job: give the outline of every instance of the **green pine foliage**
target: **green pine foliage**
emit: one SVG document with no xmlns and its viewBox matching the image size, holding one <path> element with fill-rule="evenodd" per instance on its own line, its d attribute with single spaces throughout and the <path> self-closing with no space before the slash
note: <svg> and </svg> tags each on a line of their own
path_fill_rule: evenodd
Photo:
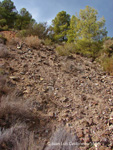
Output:
<svg viewBox="0 0 113 150">
<path fill-rule="evenodd" d="M 34 21 L 35 23 L 35 21 L 32 17 L 32 15 L 25 9 L 27 8 L 23 8 L 19 11 L 21 12 L 19 14 L 17 10 L 16 11 L 16 6 L 14 4 L 11 0 L 2 0 L 4 1 L 0 2 L 0 30 L 6 30 L 15 28 L 16 29 L 20 30 L 27 29 L 32 22 L 32 25 Z"/>
<path fill-rule="evenodd" d="M 54 40 L 59 41 L 66 41 L 67 39 L 67 31 L 70 24 L 70 15 L 65 12 L 66 11 L 63 11 L 59 12 L 55 18 L 55 19 L 52 20 L 53 34 L 53 36 Z"/>
<path fill-rule="evenodd" d="M 15 28 L 19 29 L 20 30 L 26 29 L 30 26 L 29 25 L 32 21 L 32 15 L 25 9 L 27 8 L 23 8 L 19 11 L 21 12 L 17 15 L 17 18 L 15 24 Z"/>
<path fill-rule="evenodd" d="M 63 56 L 68 56 L 76 52 L 76 48 L 74 43 L 66 43 L 62 45 L 61 45 L 57 47 L 56 47 L 55 51 L 56 51 L 58 55 Z"/>
<path fill-rule="evenodd" d="M 98 18 L 98 11 L 93 8 L 89 6 L 85 6 L 87 7 L 83 10 L 80 10 L 79 16 L 72 16 L 70 23 L 70 25 L 69 30 L 67 34 L 68 34 L 68 42 L 75 42 L 77 50 L 80 53 L 84 55 L 92 56 L 96 57 L 97 54 L 102 47 L 102 40 L 106 38 L 107 34 L 106 28 L 104 27 L 105 25 L 105 20 L 103 16 L 99 21 Z"/>
<path fill-rule="evenodd" d="M 14 27 L 14 23 L 16 18 L 17 13 L 16 8 L 14 5 L 14 3 L 10 0 L 3 0 L 0 4 L 0 28 L 1 28 L 7 25 L 9 29 L 10 28 L 13 28 Z"/>
<path fill-rule="evenodd" d="M 74 15 L 71 17 L 69 29 L 67 33 L 68 42 L 70 43 L 75 41 L 77 36 L 77 30 L 76 32 L 77 27 L 76 29 L 77 25 L 76 23 L 78 22 L 76 21 L 77 19 Z"/>
<path fill-rule="evenodd" d="M 103 16 L 99 21 L 98 19 L 98 15 L 97 17 L 98 13 L 97 10 L 96 10 L 93 8 L 89 6 L 85 6 L 87 7 L 83 10 L 80 10 L 79 16 L 76 18 L 78 18 L 77 21 L 77 32 L 79 33 L 78 36 L 79 34 L 79 39 L 87 39 L 91 41 L 98 41 L 103 40 L 104 36 L 105 38 L 107 33 L 106 31 L 106 28 L 104 28 L 105 22 L 105 20 Z"/>
</svg>

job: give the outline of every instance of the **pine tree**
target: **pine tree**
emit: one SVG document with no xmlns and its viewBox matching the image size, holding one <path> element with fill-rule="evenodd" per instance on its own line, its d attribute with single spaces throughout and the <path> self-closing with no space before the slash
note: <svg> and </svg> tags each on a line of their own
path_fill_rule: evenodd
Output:
<svg viewBox="0 0 113 150">
<path fill-rule="evenodd" d="M 15 7 L 13 2 L 10 0 L 3 0 L 0 4 L 0 25 L 3 26 L 7 25 L 9 28 L 13 28 L 14 26 L 15 21 L 17 13 L 16 7 Z"/>
<path fill-rule="evenodd" d="M 104 28 L 105 22 L 105 20 L 103 16 L 99 21 L 97 16 L 98 14 L 97 10 L 96 10 L 93 8 L 89 6 L 85 6 L 87 7 L 83 10 L 80 10 L 79 16 L 77 20 L 77 29 L 79 33 L 79 39 L 88 39 L 90 41 L 100 41 L 107 35 L 106 28 Z"/>
<path fill-rule="evenodd" d="M 67 34 L 68 28 L 70 24 L 70 15 L 65 12 L 66 11 L 62 11 L 58 13 L 54 20 L 52 20 L 53 29 L 54 35 L 54 39 L 57 41 L 66 41 L 67 39 Z"/>
<path fill-rule="evenodd" d="M 77 32 L 76 29 L 77 31 L 77 26 L 76 22 L 77 24 L 76 20 L 77 18 L 73 15 L 71 18 L 70 22 L 69 31 L 67 33 L 68 42 L 70 43 L 75 41 L 77 34 L 76 36 Z"/>
<path fill-rule="evenodd" d="M 97 16 L 98 14 L 97 10 L 89 6 L 85 6 L 87 7 L 83 10 L 80 10 L 79 16 L 72 16 L 70 26 L 68 33 L 68 41 L 70 42 L 75 41 L 76 45 L 76 47 L 80 53 L 82 53 L 94 55 L 98 52 L 101 47 L 103 39 L 107 36 L 107 32 L 105 27 L 105 20 L 103 16 L 99 21 Z M 75 30 L 74 28 L 75 26 Z"/>
</svg>

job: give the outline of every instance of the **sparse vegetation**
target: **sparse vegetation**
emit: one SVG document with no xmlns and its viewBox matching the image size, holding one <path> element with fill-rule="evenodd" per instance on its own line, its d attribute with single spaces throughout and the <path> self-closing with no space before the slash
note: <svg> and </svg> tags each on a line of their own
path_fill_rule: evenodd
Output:
<svg viewBox="0 0 113 150">
<path fill-rule="evenodd" d="M 5 150 L 37 150 L 37 147 L 36 142 L 34 138 L 34 132 L 28 130 L 28 126 L 27 128 L 26 124 L 18 123 L 14 125 L 10 128 L 3 131 L 2 132 L 0 135 L 0 149 Z"/>
<path fill-rule="evenodd" d="M 53 44 L 53 43 L 51 39 L 46 38 L 44 41 L 44 44 L 48 46 L 54 45 Z"/>
<path fill-rule="evenodd" d="M 113 56 L 113 39 L 107 39 L 109 40 L 105 40 L 105 42 L 103 44 L 103 49 L 102 53 L 106 53 L 108 57 L 109 57 Z"/>
<path fill-rule="evenodd" d="M 76 52 L 76 47 L 74 43 L 67 43 L 59 46 L 57 46 L 56 51 L 60 56 L 69 56 L 71 54 Z"/>
<path fill-rule="evenodd" d="M 32 125 L 32 122 L 37 123 L 37 126 L 39 126 L 39 121 L 40 123 L 38 116 L 39 115 L 34 114 L 33 111 L 32 106 L 32 102 L 31 105 L 29 100 L 29 103 L 18 99 L 18 101 L 16 101 L 14 100 L 18 98 L 13 94 L 6 97 L 2 97 L 1 99 L 0 106 L 0 118 L 5 118 L 3 119 L 4 121 L 2 122 L 7 122 L 6 124 L 6 128 L 8 128 L 15 123 L 19 122 L 17 121 L 25 122 L 29 124 L 29 126 Z M 30 123 L 31 121 L 31 125 Z M 1 127 L 1 123 L 0 125 Z M 5 129 L 5 126 L 4 127 Z"/>
<path fill-rule="evenodd" d="M 46 22 L 42 23 L 38 23 L 33 19 L 31 14 L 24 8 L 17 12 L 16 8 L 11 0 L 3 0 L 0 4 L 0 85 L 0 150 L 38 150 L 41 142 L 43 143 L 42 150 L 78 150 L 79 145 L 65 145 L 65 143 L 73 142 L 79 144 L 80 142 L 77 137 L 76 132 L 82 142 L 87 143 L 95 142 L 95 138 L 93 142 L 93 136 L 100 134 L 96 139 L 102 145 L 113 148 L 110 144 L 112 137 L 110 129 L 108 130 L 109 114 L 111 117 L 112 105 L 112 83 L 108 84 L 112 82 L 113 70 L 113 38 L 107 38 L 107 32 L 105 26 L 105 18 L 98 19 L 98 11 L 88 5 L 84 10 L 80 10 L 79 16 L 73 15 L 72 17 L 64 11 L 59 12 L 52 22 L 52 26 L 48 26 Z M 75 136 L 68 131 L 67 127 L 72 128 L 76 126 L 80 128 L 75 131 L 76 127 L 73 129 Z M 47 145 L 50 139 L 50 143 L 54 142 L 58 143 L 62 142 L 61 145 Z M 60 123 L 64 125 L 63 127 L 60 126 L 55 132 L 55 130 Z M 102 66 L 105 73 L 100 69 L 99 64 Z M 104 139 L 98 139 L 102 136 L 108 137 Z M 104 135 L 104 131 L 107 132 L 108 136 Z M 99 65 L 95 63 L 95 60 L 98 61 Z M 95 130 L 95 134 L 91 131 Z M 102 112 L 104 112 L 104 118 L 102 113 Z M 64 127 L 66 124 L 67 128 Z"/>
<path fill-rule="evenodd" d="M 40 39 L 36 36 L 29 36 L 24 39 L 24 40 L 26 44 L 30 47 L 34 48 L 38 48 L 40 44 Z"/>
<path fill-rule="evenodd" d="M 113 75 L 113 40 L 112 39 L 108 39 L 104 41 L 103 46 L 103 47 L 100 51 L 98 55 L 97 59 L 103 68 L 105 72 L 106 71 L 108 74 Z"/>
</svg>

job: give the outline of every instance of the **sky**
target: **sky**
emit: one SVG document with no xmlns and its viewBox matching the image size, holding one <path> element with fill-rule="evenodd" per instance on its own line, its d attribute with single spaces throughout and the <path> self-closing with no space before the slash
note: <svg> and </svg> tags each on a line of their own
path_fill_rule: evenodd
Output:
<svg viewBox="0 0 113 150">
<path fill-rule="evenodd" d="M 58 12 L 63 11 L 65 11 L 72 16 L 72 15 L 79 14 L 80 9 L 85 9 L 85 8 L 87 5 L 92 7 L 98 10 L 98 18 L 102 18 L 100 17 L 104 16 L 106 21 L 105 27 L 106 26 L 108 32 L 108 36 L 113 37 L 113 0 L 12 0 L 18 11 L 22 8 L 24 7 L 25 8 L 31 13 L 33 18 L 38 22 L 36 23 L 43 22 L 48 22 L 49 26 L 51 23 L 52 19 L 54 19 Z"/>
</svg>

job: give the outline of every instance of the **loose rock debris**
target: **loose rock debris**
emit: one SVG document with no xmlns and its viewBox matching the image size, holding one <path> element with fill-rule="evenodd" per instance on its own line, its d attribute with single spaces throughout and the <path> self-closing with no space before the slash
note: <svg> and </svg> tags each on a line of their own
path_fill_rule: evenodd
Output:
<svg viewBox="0 0 113 150">
<path fill-rule="evenodd" d="M 77 134 L 77 136 L 82 144 L 80 145 L 80 149 L 84 149 L 113 150 L 113 122 L 112 118 L 113 110 L 113 77 L 107 75 L 102 69 L 96 62 L 92 62 L 91 59 L 80 56 L 75 54 L 70 57 L 66 56 L 57 56 L 53 48 L 42 45 L 37 49 L 30 49 L 25 45 L 20 49 L 15 48 L 17 47 L 11 46 L 9 53 L 14 57 L 9 57 L 8 61 L 13 71 L 10 70 L 10 75 L 9 79 L 12 84 L 20 91 L 22 91 L 23 98 L 26 99 L 32 98 L 34 110 L 41 113 L 46 115 L 49 117 L 48 124 L 51 124 L 52 127 L 56 127 L 61 124 L 70 128 L 72 132 Z M 40 129 L 37 134 L 38 139 L 38 143 L 45 141 L 46 144 L 42 146 L 39 146 L 39 150 L 45 147 L 49 150 L 49 147 L 45 146 L 49 140 L 51 134 L 47 134 L 51 132 L 47 126 L 46 126 L 43 131 Z M 50 140 L 54 140 L 54 136 Z M 57 149 L 61 150 L 61 147 Z M 43 129 L 43 122 L 42 127 Z"/>
</svg>

